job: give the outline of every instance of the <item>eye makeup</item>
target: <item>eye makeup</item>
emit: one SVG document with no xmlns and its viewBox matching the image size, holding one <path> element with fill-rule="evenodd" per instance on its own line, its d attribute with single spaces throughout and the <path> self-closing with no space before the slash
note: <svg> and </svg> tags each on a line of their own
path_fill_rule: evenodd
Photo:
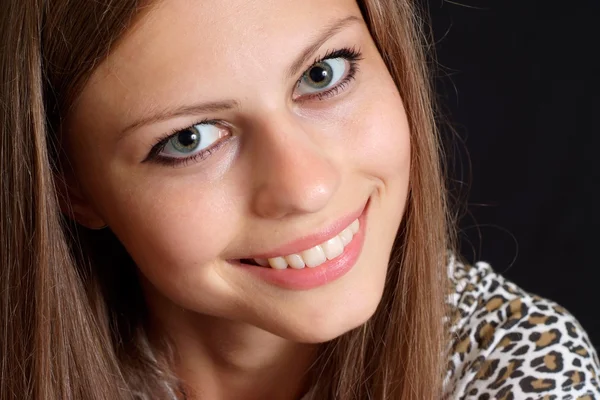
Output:
<svg viewBox="0 0 600 400">
<path fill-rule="evenodd" d="M 204 119 L 200 121 L 182 129 L 178 128 L 162 136 L 151 149 L 148 155 L 143 161 L 144 163 L 149 162 L 174 167 L 181 166 L 185 166 L 195 162 L 200 162 L 206 159 L 221 148 L 232 136 L 230 129 L 225 122 L 213 119 Z M 306 78 L 312 69 L 328 60 L 342 60 L 348 65 L 343 75 L 334 86 L 308 93 L 302 94 L 293 99 L 297 102 L 302 102 L 314 100 L 321 101 L 334 97 L 345 91 L 356 77 L 359 70 L 359 62 L 363 59 L 360 50 L 356 48 L 345 47 L 343 48 L 330 50 L 324 56 L 316 58 L 314 62 L 303 72 L 301 76 L 296 82 L 296 89 L 302 82 L 302 80 Z M 178 157 L 166 156 L 163 154 L 168 143 L 179 135 L 199 125 L 215 125 L 229 131 L 210 146 L 187 157 Z"/>
</svg>

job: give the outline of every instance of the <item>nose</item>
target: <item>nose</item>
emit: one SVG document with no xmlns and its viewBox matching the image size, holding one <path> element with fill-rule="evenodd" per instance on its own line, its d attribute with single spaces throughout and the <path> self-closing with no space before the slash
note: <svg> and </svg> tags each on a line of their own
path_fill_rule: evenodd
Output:
<svg viewBox="0 0 600 400">
<path fill-rule="evenodd" d="M 295 116 L 279 117 L 274 118 L 271 114 L 268 121 L 255 128 L 253 148 L 253 174 L 255 180 L 252 204 L 254 212 L 263 218 L 280 219 L 290 215 L 308 213 L 315 213 L 323 209 L 330 201 L 340 186 L 341 173 L 328 156 L 327 149 L 320 146 L 318 141 L 303 128 Z"/>
</svg>

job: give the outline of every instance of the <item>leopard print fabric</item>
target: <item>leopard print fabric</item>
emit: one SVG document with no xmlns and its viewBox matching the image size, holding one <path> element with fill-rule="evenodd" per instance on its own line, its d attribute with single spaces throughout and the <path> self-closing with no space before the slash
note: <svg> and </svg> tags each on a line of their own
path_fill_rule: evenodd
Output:
<svg viewBox="0 0 600 400">
<path fill-rule="evenodd" d="M 490 399 L 519 400 L 539 399 L 550 400 L 600 400 L 600 365 L 597 354 L 584 331 L 574 317 L 557 304 L 524 291 L 494 272 L 488 264 L 481 262 L 469 267 L 453 260 L 450 264 L 450 274 L 454 289 L 448 299 L 452 312 L 448 321 L 453 340 L 450 346 L 450 358 L 445 381 L 444 399 L 465 399 L 486 400 Z"/>
</svg>

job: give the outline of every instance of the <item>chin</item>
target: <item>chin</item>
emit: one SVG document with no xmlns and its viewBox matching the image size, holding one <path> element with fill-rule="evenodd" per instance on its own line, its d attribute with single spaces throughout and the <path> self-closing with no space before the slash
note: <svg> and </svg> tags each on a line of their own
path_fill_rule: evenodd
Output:
<svg viewBox="0 0 600 400">
<path fill-rule="evenodd" d="M 381 299 L 381 296 L 369 296 L 369 299 L 361 298 L 360 301 L 353 301 L 345 304 L 343 308 L 339 307 L 326 307 L 322 308 L 316 313 L 295 321 L 294 326 L 290 327 L 280 335 L 287 339 L 300 343 L 306 343 L 315 344 L 328 342 L 366 323 L 374 314 Z"/>
<path fill-rule="evenodd" d="M 379 270 L 371 269 L 371 274 L 366 276 L 362 273 L 347 276 L 348 280 L 339 284 L 333 291 L 325 291 L 313 297 L 310 301 L 308 307 L 304 306 L 301 311 L 296 305 L 296 311 L 293 315 L 293 319 L 286 321 L 287 328 L 284 337 L 297 342 L 306 343 L 323 343 L 334 339 L 366 323 L 375 313 L 382 299 L 386 274 L 384 269 Z M 370 266 L 377 265 L 374 259 Z M 355 272 L 363 272 L 360 268 Z"/>
</svg>

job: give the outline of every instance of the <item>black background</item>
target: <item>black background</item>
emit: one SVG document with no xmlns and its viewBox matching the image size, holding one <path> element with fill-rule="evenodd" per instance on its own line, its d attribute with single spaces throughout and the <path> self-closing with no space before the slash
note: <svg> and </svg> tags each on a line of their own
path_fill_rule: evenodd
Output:
<svg viewBox="0 0 600 400">
<path fill-rule="evenodd" d="M 454 186 L 461 191 L 469 207 L 459 223 L 462 254 L 469 260 L 489 261 L 495 269 L 525 289 L 558 302 L 575 315 L 589 334 L 594 345 L 600 349 L 600 273 L 600 222 L 598 209 L 600 202 L 599 136 L 600 94 L 600 34 L 600 1 L 566 1 L 460 0 L 456 3 L 438 0 L 425 4 L 431 16 L 437 54 L 436 89 L 442 108 L 439 121 L 450 123 L 455 132 L 455 146 L 447 148 Z M 451 134 L 449 129 L 443 129 L 446 136 Z"/>
</svg>

